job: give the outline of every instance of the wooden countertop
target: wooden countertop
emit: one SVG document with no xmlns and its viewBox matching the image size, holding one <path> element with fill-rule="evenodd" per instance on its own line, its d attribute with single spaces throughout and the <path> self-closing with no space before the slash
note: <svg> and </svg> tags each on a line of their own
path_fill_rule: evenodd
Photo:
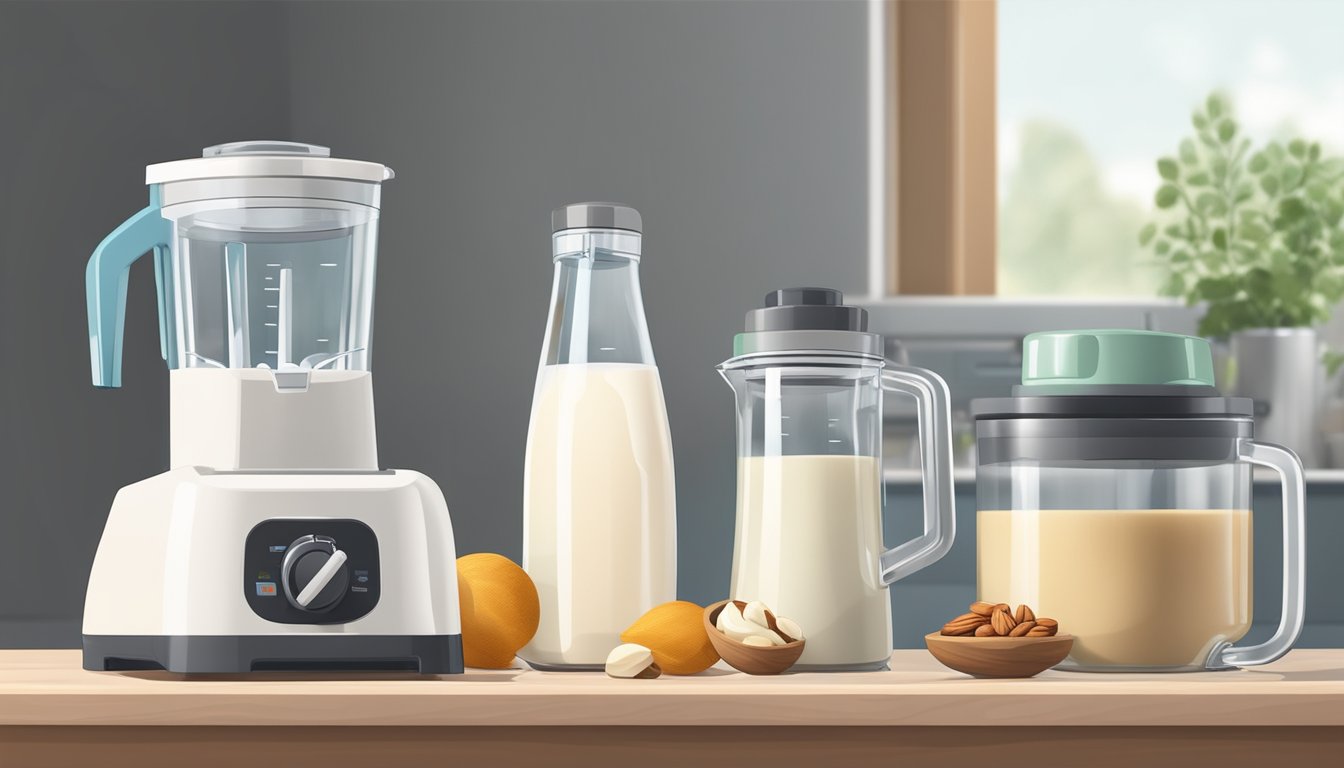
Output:
<svg viewBox="0 0 1344 768">
<path fill-rule="evenodd" d="M 617 725 L 698 726 L 708 725 L 1069 726 L 1123 725 L 1128 726 L 1344 726 L 1344 650 L 1296 650 L 1280 662 L 1253 670 L 1155 675 L 1048 672 L 1029 680 L 976 680 L 945 669 L 923 651 L 897 650 L 887 672 L 789 675 L 763 679 L 716 668 L 697 676 L 643 681 L 614 680 L 597 673 L 547 673 L 528 670 L 469 670 L 466 675 L 434 678 L 381 674 L 325 679 L 306 674 L 182 677 L 159 672 L 89 672 L 81 669 L 77 650 L 0 651 L 0 726 L 85 725 L 159 726 L 316 725 L 332 726 Z"/>
</svg>

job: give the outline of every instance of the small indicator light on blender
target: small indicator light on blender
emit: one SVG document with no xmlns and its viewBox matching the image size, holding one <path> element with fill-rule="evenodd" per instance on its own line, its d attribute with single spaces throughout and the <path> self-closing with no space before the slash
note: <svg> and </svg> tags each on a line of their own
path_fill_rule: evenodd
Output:
<svg viewBox="0 0 1344 768">
<path fill-rule="evenodd" d="M 272 553 L 284 553 L 287 549 L 288 545 L 271 545 L 268 550 Z"/>
</svg>

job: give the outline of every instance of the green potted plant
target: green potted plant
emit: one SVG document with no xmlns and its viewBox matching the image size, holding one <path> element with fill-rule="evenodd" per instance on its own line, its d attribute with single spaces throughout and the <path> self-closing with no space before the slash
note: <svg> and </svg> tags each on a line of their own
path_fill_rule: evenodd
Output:
<svg viewBox="0 0 1344 768">
<path fill-rule="evenodd" d="M 1259 436 L 1297 449 L 1309 463 L 1315 456 L 1320 347 L 1313 327 L 1325 322 L 1344 293 L 1344 158 L 1326 156 L 1319 143 L 1299 139 L 1268 143 L 1254 152 L 1251 140 L 1242 135 L 1228 98 L 1215 92 L 1191 115 L 1195 135 L 1181 141 L 1176 156 L 1157 160 L 1161 183 L 1154 198 L 1161 219 L 1146 224 L 1139 233 L 1140 244 L 1150 248 L 1167 270 L 1162 292 L 1205 308 L 1199 332 L 1229 342 L 1231 357 L 1228 374 L 1231 391 L 1257 399 Z"/>
</svg>

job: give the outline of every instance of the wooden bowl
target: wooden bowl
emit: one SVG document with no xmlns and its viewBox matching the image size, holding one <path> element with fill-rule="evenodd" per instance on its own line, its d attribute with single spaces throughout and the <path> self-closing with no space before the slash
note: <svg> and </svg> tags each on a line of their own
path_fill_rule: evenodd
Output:
<svg viewBox="0 0 1344 768">
<path fill-rule="evenodd" d="M 753 675 L 778 675 L 794 665 L 802 654 L 806 640 L 802 639 L 780 646 L 763 647 L 749 646 L 724 634 L 715 625 L 719 613 L 729 601 L 725 600 L 706 606 L 703 615 L 704 627 L 715 649 L 726 663 L 739 671 Z"/>
<path fill-rule="evenodd" d="M 979 678 L 1024 678 L 1031 677 L 1060 663 L 1070 653 L 1074 638 L 1070 635 L 1031 638 L 955 636 L 944 636 L 935 632 L 925 636 L 927 648 L 936 659 L 949 668 Z"/>
</svg>

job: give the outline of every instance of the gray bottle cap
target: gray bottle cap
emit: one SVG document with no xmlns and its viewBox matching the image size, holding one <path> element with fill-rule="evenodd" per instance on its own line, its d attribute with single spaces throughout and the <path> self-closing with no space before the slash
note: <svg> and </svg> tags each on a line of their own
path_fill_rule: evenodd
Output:
<svg viewBox="0 0 1344 768">
<path fill-rule="evenodd" d="M 642 233 L 642 218 L 638 211 L 631 207 L 617 203 L 603 202 L 585 202 L 561 206 L 552 212 L 553 233 L 570 229 L 591 228 L 616 229 Z"/>
<path fill-rule="evenodd" d="M 749 311 L 746 316 L 745 331 L 734 339 L 734 355 L 768 352 L 772 353 L 816 351 L 849 353 L 881 357 L 883 344 L 880 335 L 867 332 L 867 313 L 863 308 L 843 305 L 843 294 L 838 290 L 813 287 L 778 289 L 767 295 L 763 307 Z"/>
</svg>

